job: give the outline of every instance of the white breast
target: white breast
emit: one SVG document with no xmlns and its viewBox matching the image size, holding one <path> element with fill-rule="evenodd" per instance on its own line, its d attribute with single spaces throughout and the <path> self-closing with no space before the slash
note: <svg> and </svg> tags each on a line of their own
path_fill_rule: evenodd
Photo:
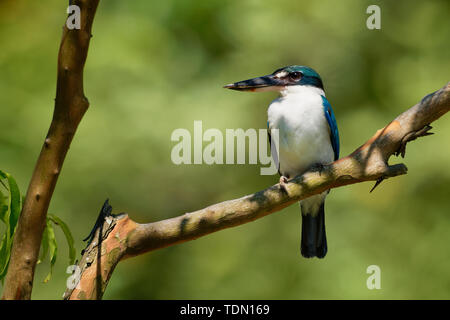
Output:
<svg viewBox="0 0 450 320">
<path fill-rule="evenodd" d="M 268 112 L 269 129 L 279 129 L 279 144 L 274 141 L 276 148 L 279 152 L 280 173 L 291 178 L 305 171 L 312 165 L 316 163 L 328 163 L 333 161 L 334 155 L 331 143 L 329 126 L 324 115 L 323 104 L 321 96 L 324 94 L 323 90 L 310 86 L 292 86 L 286 88 L 281 97 L 273 101 L 269 107 Z"/>
</svg>

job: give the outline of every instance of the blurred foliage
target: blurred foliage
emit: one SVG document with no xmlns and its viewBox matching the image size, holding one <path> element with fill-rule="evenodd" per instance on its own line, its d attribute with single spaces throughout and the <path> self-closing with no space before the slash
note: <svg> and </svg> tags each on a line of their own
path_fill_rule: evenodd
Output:
<svg viewBox="0 0 450 320">
<path fill-rule="evenodd" d="M 298 64 L 311 66 L 321 74 L 329 100 L 335 111 L 341 135 L 342 155 L 348 154 L 397 115 L 449 81 L 450 54 L 450 1 L 304 1 L 208 0 L 126 1 L 101 1 L 94 24 L 92 40 L 85 71 L 85 91 L 91 106 L 80 126 L 67 158 L 50 207 L 50 212 L 56 212 L 71 226 L 78 248 L 93 225 L 104 198 L 110 198 L 115 212 L 127 211 L 137 222 L 149 222 L 176 216 L 217 202 L 242 196 L 277 182 L 278 176 L 260 176 L 258 165 L 173 165 L 170 158 L 172 131 L 178 127 L 193 131 L 193 120 L 203 120 L 203 128 L 266 128 L 266 106 L 276 97 L 274 93 L 246 94 L 222 89 L 223 84 L 265 74 L 285 65 Z M 360 184 L 333 190 L 327 201 L 327 225 L 329 252 L 324 260 L 307 260 L 300 257 L 300 212 L 297 205 L 249 224 L 219 232 L 203 238 L 124 261 L 116 269 L 105 295 L 105 299 L 181 299 L 185 298 L 242 299 L 367 298 L 371 299 L 428 298 L 450 298 L 449 148 L 450 122 L 446 116 L 433 124 L 435 135 L 409 144 L 405 161 L 409 168 L 408 175 L 386 181 L 372 194 L 368 193 L 373 184 Z M 26 188 L 50 122 L 55 92 L 57 54 L 67 2 L 54 0 L 43 1 L 3 0 L 0 5 L 0 167 L 13 174 L 22 190 Z M 53 272 L 54 280 L 47 284 L 35 282 L 33 298 L 60 299 L 68 276 L 65 261 L 57 261 Z M 381 30 L 366 29 L 366 6 L 375 3 L 381 7 Z M 381 290 L 368 290 L 366 268 L 373 263 L 381 267 Z M 44 278 L 45 268 L 37 268 L 37 279 Z"/>
<path fill-rule="evenodd" d="M 0 281 L 3 283 L 8 270 L 14 236 L 19 217 L 22 207 L 23 200 L 16 181 L 10 174 L 0 170 L 0 220 L 4 229 L 0 246 Z M 50 272 L 44 280 L 45 283 L 50 280 L 57 256 L 57 242 L 54 231 L 53 225 L 58 225 L 62 229 L 63 233 L 66 238 L 69 250 L 69 265 L 75 262 L 76 251 L 74 245 L 74 240 L 69 228 L 65 222 L 55 215 L 49 214 L 46 220 L 46 225 L 43 234 L 39 259 L 38 264 L 42 262 L 49 253 L 50 265 Z"/>
<path fill-rule="evenodd" d="M 0 220 L 5 228 L 1 238 L 0 247 L 0 280 L 3 281 L 7 273 L 13 241 L 15 231 L 21 208 L 21 196 L 15 179 L 9 174 L 0 170 Z"/>
</svg>

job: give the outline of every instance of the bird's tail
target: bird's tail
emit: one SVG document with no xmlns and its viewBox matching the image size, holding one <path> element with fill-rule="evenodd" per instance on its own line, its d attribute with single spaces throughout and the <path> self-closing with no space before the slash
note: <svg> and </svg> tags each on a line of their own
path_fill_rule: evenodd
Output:
<svg viewBox="0 0 450 320">
<path fill-rule="evenodd" d="M 316 257 L 320 258 L 324 258 L 327 252 L 327 244 L 325 228 L 325 223 L 324 200 L 320 206 L 318 212 L 306 212 L 302 205 L 302 226 L 301 249 L 301 253 L 303 257 L 309 258 Z"/>
</svg>

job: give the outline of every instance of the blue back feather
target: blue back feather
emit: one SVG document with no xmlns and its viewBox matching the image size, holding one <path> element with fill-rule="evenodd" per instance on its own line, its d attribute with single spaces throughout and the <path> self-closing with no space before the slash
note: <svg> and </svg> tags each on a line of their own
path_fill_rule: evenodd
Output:
<svg viewBox="0 0 450 320">
<path fill-rule="evenodd" d="M 326 96 L 321 96 L 322 98 L 324 110 L 325 117 L 329 125 L 330 129 L 330 137 L 334 153 L 335 159 L 336 161 L 339 157 L 340 147 L 339 138 L 339 134 L 337 124 L 333 110 L 330 104 L 326 98 L 324 97 Z"/>
</svg>

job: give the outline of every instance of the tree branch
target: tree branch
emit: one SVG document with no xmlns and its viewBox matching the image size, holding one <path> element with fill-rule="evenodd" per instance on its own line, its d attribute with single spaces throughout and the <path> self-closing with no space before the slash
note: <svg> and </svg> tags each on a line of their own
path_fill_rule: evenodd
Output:
<svg viewBox="0 0 450 320">
<path fill-rule="evenodd" d="M 198 238 L 217 231 L 249 222 L 280 210 L 300 200 L 329 189 L 366 181 L 377 181 L 377 185 L 385 179 L 404 174 L 408 171 L 404 164 L 389 165 L 388 161 L 391 155 L 405 155 L 406 143 L 422 136 L 429 135 L 430 124 L 450 110 L 450 82 L 445 87 L 427 96 L 420 102 L 400 115 L 385 127 L 377 131 L 374 136 L 348 156 L 338 160 L 319 169 L 314 168 L 286 183 L 286 191 L 280 189 L 278 184 L 250 195 L 210 206 L 204 209 L 166 220 L 145 224 L 139 224 L 133 221 L 125 214 L 114 216 L 107 216 L 102 227 L 97 230 L 95 240 L 88 245 L 78 266 L 82 272 L 77 288 L 66 290 L 64 299 L 101 299 L 115 267 L 121 260 L 147 252 Z"/>
<path fill-rule="evenodd" d="M 89 103 L 83 92 L 83 71 L 90 41 L 92 24 L 99 0 L 75 0 L 70 3 L 79 6 L 81 13 L 81 28 L 70 30 L 64 25 L 63 34 L 60 46 L 58 58 L 57 85 L 55 104 L 52 122 L 42 148 L 33 173 L 19 219 L 14 239 L 8 273 L 6 280 L 2 299 L 29 299 L 31 295 L 34 273 L 46 220 L 46 215 L 53 192 L 66 155 L 77 128 L 84 114 L 88 110 Z"/>
</svg>

